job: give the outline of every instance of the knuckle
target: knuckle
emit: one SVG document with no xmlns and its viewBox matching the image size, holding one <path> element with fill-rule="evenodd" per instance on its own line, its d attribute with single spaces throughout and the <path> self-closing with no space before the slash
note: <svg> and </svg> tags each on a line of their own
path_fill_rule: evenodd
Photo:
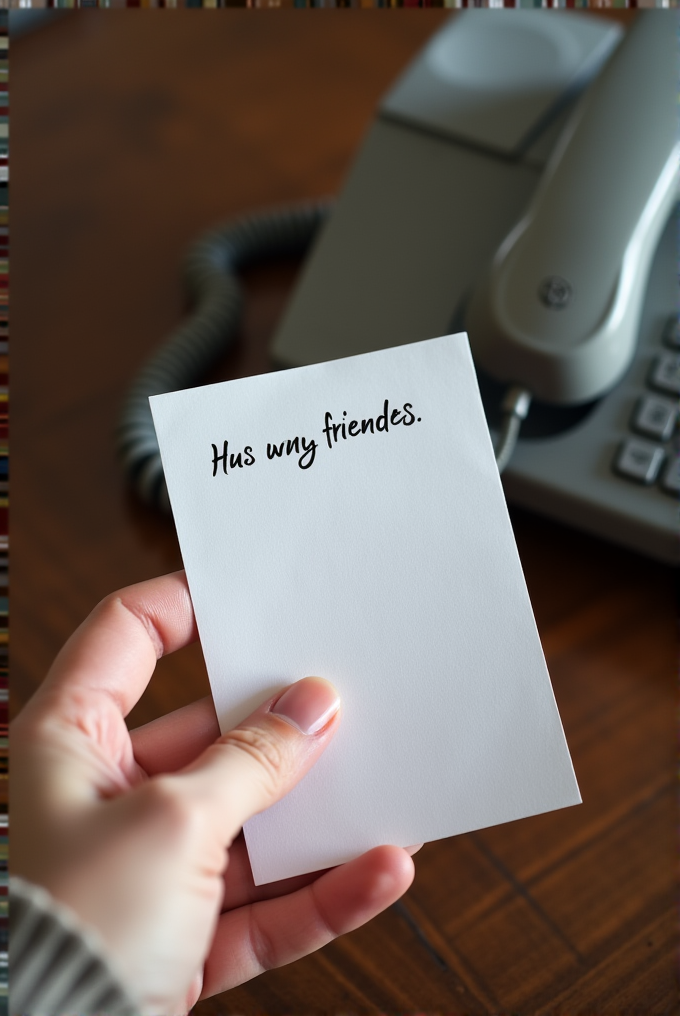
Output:
<svg viewBox="0 0 680 1016">
<path fill-rule="evenodd" d="M 111 616 L 116 614 L 120 607 L 120 592 L 116 591 L 108 594 L 98 602 L 92 613 L 100 619 L 104 621 L 108 620 Z"/>
<path fill-rule="evenodd" d="M 317 885 L 312 882 L 309 889 L 313 905 L 316 924 L 318 931 L 318 940 L 326 943 L 332 941 L 342 933 L 334 924 L 326 913 L 326 909 L 320 898 Z"/>
<path fill-rule="evenodd" d="M 266 786 L 273 791 L 288 768 L 286 755 L 280 740 L 274 732 L 255 726 L 242 726 L 231 731 L 222 739 L 224 744 L 242 753 L 251 761 L 255 762 L 260 779 L 264 780 Z"/>
<path fill-rule="evenodd" d="M 273 943 L 262 924 L 258 919 L 258 914 L 255 907 L 249 907 L 249 917 L 248 934 L 251 952 L 261 973 L 273 969 L 279 965 Z"/>
<path fill-rule="evenodd" d="M 154 618 L 148 608 L 136 598 L 131 587 L 108 594 L 99 602 L 94 612 L 104 624 L 114 620 L 123 612 L 140 625 L 147 636 L 157 657 L 162 657 L 164 653 L 164 647 L 163 640 L 154 622 Z"/>
</svg>

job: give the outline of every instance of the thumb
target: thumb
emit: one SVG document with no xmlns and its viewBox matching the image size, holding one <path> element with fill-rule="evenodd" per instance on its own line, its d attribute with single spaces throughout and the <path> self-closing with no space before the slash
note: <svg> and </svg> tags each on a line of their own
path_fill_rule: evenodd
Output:
<svg viewBox="0 0 680 1016">
<path fill-rule="evenodd" d="M 296 785 L 318 758 L 332 738 L 339 721 L 340 698 L 332 683 L 317 677 L 307 677 L 292 685 L 261 706 L 234 729 L 218 738 L 196 761 L 177 775 L 185 793 L 207 805 L 226 845 L 231 842 L 247 819 L 275 803 Z"/>
</svg>

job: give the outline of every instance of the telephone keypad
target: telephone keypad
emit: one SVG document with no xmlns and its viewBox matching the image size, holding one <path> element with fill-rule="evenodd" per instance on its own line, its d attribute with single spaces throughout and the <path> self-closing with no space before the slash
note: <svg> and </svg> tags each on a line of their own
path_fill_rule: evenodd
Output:
<svg viewBox="0 0 680 1016">
<path fill-rule="evenodd" d="M 648 390 L 643 392 L 633 408 L 629 423 L 632 431 L 654 441 L 629 437 L 619 446 L 612 465 L 615 472 L 621 477 L 649 486 L 658 482 L 659 489 L 677 498 L 680 493 L 680 465 L 679 448 L 668 443 L 675 432 L 680 410 L 678 400 L 667 396 L 680 394 L 680 354 L 659 351 L 647 375 Z M 661 338 L 667 348 L 680 349 L 680 322 L 676 314 L 667 319 Z"/>
<path fill-rule="evenodd" d="M 656 389 L 673 394 L 680 394 L 680 354 L 668 353 L 662 353 L 653 363 L 648 382 Z"/>
<path fill-rule="evenodd" d="M 651 484 L 656 480 L 665 455 L 664 450 L 661 446 L 637 439 L 632 439 L 624 442 L 619 451 L 615 464 L 617 471 L 629 478 L 644 484 Z"/>
<path fill-rule="evenodd" d="M 675 425 L 677 414 L 677 404 L 673 401 L 656 395 L 647 395 L 640 400 L 633 415 L 632 424 L 633 429 L 644 435 L 663 441 L 668 440 L 671 436 Z"/>
</svg>

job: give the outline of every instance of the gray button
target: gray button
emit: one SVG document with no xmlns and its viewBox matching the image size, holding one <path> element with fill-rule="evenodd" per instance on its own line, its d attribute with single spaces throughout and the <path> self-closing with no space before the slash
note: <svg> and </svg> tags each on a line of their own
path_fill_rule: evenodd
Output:
<svg viewBox="0 0 680 1016">
<path fill-rule="evenodd" d="M 651 395 L 642 398 L 639 402 L 633 415 L 632 427 L 640 433 L 666 441 L 672 434 L 675 424 L 678 406 L 676 402 L 659 396 Z"/>
<path fill-rule="evenodd" d="M 668 464 L 662 479 L 662 486 L 665 491 L 677 495 L 680 491 L 680 456 L 676 453 L 671 458 Z"/>
<path fill-rule="evenodd" d="M 633 480 L 647 484 L 653 483 L 657 476 L 664 457 L 664 451 L 662 447 L 648 442 L 633 439 L 625 442 L 620 448 L 614 463 L 617 472 Z"/>
<path fill-rule="evenodd" d="M 653 387 L 669 393 L 680 394 L 680 354 L 664 353 L 654 361 L 649 377 L 649 382 Z"/>
<path fill-rule="evenodd" d="M 675 349 L 680 349 L 680 319 L 675 315 L 668 319 L 663 334 L 663 340 L 666 345 Z"/>
</svg>

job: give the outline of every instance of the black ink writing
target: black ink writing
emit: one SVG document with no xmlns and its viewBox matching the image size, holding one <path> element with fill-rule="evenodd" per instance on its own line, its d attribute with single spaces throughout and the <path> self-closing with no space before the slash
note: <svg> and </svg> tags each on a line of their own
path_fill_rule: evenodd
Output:
<svg viewBox="0 0 680 1016">
<path fill-rule="evenodd" d="M 393 408 L 390 413 L 389 400 L 385 399 L 383 405 L 383 411 L 376 417 L 363 418 L 360 423 L 357 419 L 346 421 L 347 411 L 343 411 L 341 422 L 333 422 L 332 412 L 325 412 L 323 432 L 330 450 L 341 439 L 343 440 L 368 433 L 384 432 L 388 433 L 390 428 L 398 425 L 411 426 L 416 420 L 412 404 L 407 402 L 400 408 Z M 422 420 L 418 416 L 417 423 Z"/>
<path fill-rule="evenodd" d="M 218 454 L 218 447 L 214 444 L 211 445 L 213 452 L 213 477 L 217 475 L 219 462 L 221 462 L 223 474 L 228 475 L 229 469 L 233 470 L 254 464 L 255 460 L 251 446 L 246 445 L 243 452 L 230 453 L 228 440 L 223 440 L 223 452 Z"/>
<path fill-rule="evenodd" d="M 285 447 L 285 455 L 289 456 L 294 453 L 299 456 L 298 464 L 301 469 L 307 469 L 313 464 L 317 446 L 317 442 L 312 439 L 308 440 L 303 436 L 297 437 L 285 440 L 278 445 L 269 443 L 267 445 L 267 458 L 270 460 L 283 457 Z"/>
<path fill-rule="evenodd" d="M 329 450 L 339 443 L 361 435 L 387 433 L 393 428 L 400 426 L 409 427 L 415 422 L 421 422 L 421 416 L 416 417 L 412 403 L 406 402 L 400 407 L 390 408 L 389 399 L 384 399 L 381 412 L 374 416 L 358 419 L 348 419 L 348 410 L 343 410 L 341 419 L 336 423 L 330 410 L 325 413 L 323 430 Z M 319 446 L 315 440 L 299 435 L 276 443 L 268 442 L 266 448 L 267 460 L 283 459 L 293 456 L 297 457 L 299 467 L 304 470 L 310 468 L 315 461 L 316 451 Z M 230 451 L 229 442 L 226 438 L 222 443 L 221 453 L 217 444 L 212 444 L 212 476 L 216 476 L 221 469 L 223 475 L 253 465 L 256 461 L 252 446 L 247 444 L 242 450 Z"/>
</svg>

